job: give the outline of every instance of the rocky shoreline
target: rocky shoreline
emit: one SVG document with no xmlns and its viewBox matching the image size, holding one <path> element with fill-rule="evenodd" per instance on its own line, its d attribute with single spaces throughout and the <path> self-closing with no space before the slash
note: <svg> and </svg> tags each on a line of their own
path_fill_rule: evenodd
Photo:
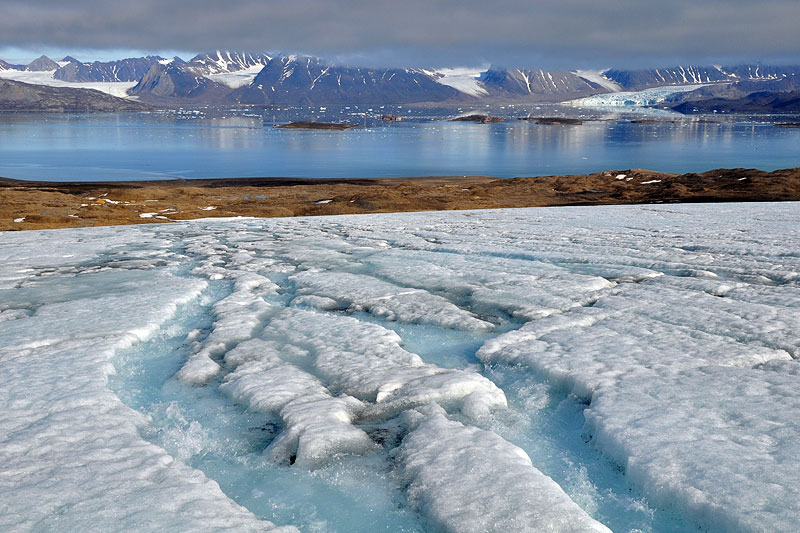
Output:
<svg viewBox="0 0 800 533">
<path fill-rule="evenodd" d="M 47 182 L 0 179 L 0 231 L 164 222 L 201 218 L 242 216 L 275 217 L 442 210 L 505 208 L 545 206 L 707 202 L 800 201 L 800 167 L 769 172 L 752 169 L 719 169 L 701 173 L 671 174 L 639 169 L 606 171 L 590 174 L 505 179 L 483 176 L 359 179 L 317 179 L 261 178 L 110 182 Z"/>
</svg>

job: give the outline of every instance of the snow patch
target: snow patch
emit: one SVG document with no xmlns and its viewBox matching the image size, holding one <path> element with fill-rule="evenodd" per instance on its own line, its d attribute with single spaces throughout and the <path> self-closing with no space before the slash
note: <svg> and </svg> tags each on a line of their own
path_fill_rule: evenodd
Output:
<svg viewBox="0 0 800 533">
<path fill-rule="evenodd" d="M 438 83 L 451 87 L 463 93 L 473 96 L 479 97 L 488 95 L 488 92 L 479 81 L 483 73 L 487 70 L 484 66 L 480 68 L 443 68 L 431 70 L 423 70 L 423 72 L 432 78 Z"/>
<path fill-rule="evenodd" d="M 69 82 L 56 79 L 53 76 L 56 70 L 48 71 L 29 71 L 6 70 L 0 72 L 0 78 L 32 84 L 56 87 L 92 89 L 120 98 L 130 98 L 127 91 L 136 85 L 137 82 Z"/>
</svg>

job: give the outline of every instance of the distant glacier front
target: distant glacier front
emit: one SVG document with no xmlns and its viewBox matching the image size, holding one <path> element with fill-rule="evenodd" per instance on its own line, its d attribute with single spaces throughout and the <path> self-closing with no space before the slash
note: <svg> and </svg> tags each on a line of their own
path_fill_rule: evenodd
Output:
<svg viewBox="0 0 800 533">
<path fill-rule="evenodd" d="M 638 91 L 623 91 L 606 93 L 573 100 L 563 103 L 566 105 L 583 108 L 605 109 L 609 108 L 654 106 L 663 102 L 669 97 L 681 93 L 687 93 L 706 86 L 708 84 L 695 84 L 693 85 L 667 86 L 651 88 Z"/>
<path fill-rule="evenodd" d="M 797 531 L 800 523 L 800 203 L 551 208 L 274 219 L 210 219 L 171 224 L 5 233 L 0 240 L 0 400 L 0 529 L 7 531 L 67 531 L 102 530 L 371 532 L 376 531 Z"/>
</svg>

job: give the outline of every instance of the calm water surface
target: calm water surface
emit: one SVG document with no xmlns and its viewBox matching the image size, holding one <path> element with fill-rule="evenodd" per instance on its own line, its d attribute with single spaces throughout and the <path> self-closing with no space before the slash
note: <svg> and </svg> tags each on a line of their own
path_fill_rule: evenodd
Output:
<svg viewBox="0 0 800 533">
<path fill-rule="evenodd" d="M 446 122 L 447 118 L 469 109 L 353 108 L 314 108 L 258 111 L 238 110 L 105 115 L 62 115 L 0 114 L 0 176 L 22 179 L 91 180 L 238 177 L 381 177 L 459 175 L 486 175 L 506 177 L 595 172 L 608 169 L 645 168 L 669 172 L 701 171 L 721 167 L 754 167 L 768 170 L 800 166 L 800 128 L 777 128 L 773 123 L 797 118 L 713 117 L 717 122 L 699 122 L 696 117 L 673 116 L 655 123 L 631 123 L 633 116 L 622 114 L 593 115 L 603 120 L 585 122 L 579 126 L 547 126 L 513 119 L 518 116 L 564 114 L 563 108 L 496 108 L 485 111 L 508 118 L 507 122 L 490 125 Z M 298 119 L 343 120 L 357 123 L 363 127 L 346 131 L 275 130 L 274 124 Z M 404 122 L 384 124 L 379 117 L 385 111 L 408 117 Z"/>
</svg>

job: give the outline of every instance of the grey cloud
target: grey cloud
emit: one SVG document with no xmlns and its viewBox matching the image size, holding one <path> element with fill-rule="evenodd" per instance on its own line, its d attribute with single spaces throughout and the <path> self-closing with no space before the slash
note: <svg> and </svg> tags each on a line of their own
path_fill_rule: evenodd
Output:
<svg viewBox="0 0 800 533">
<path fill-rule="evenodd" d="M 325 57 L 365 63 L 376 62 L 419 65 L 499 63 L 549 67 L 634 64 L 643 62 L 702 61 L 714 58 L 747 59 L 791 58 L 800 55 L 800 35 L 795 26 L 800 17 L 800 3 L 795 0 L 769 0 L 758 2 L 739 0 L 674 0 L 670 1 L 610 0 L 604 2 L 588 0 L 418 0 L 395 1 L 323 0 L 272 1 L 242 0 L 128 0 L 124 2 L 89 0 L 5 0 L 0 26 L 1 45 L 32 48 L 38 47 L 154 50 L 169 49 L 202 51 L 218 48 L 304 52 Z"/>
</svg>

